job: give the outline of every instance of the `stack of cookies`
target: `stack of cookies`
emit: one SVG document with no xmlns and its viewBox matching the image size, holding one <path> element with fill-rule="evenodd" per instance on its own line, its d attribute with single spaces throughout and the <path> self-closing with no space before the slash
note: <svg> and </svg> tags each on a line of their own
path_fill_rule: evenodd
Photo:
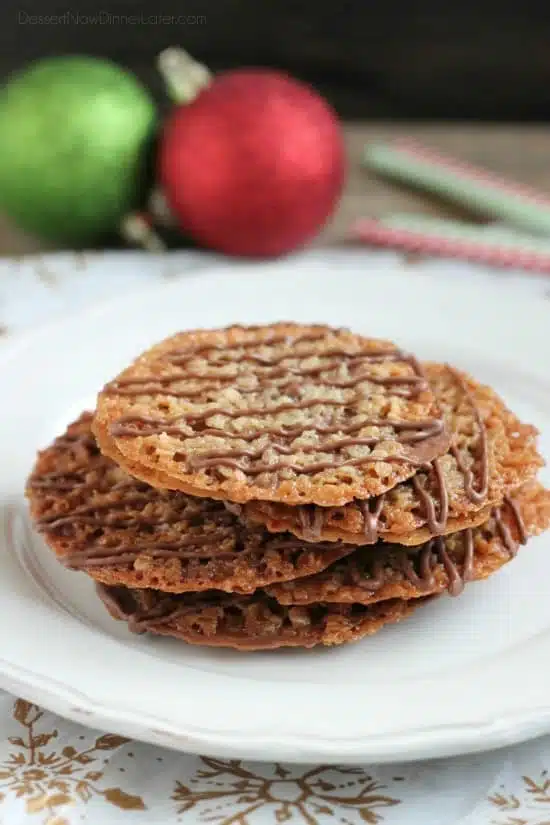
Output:
<svg viewBox="0 0 550 825">
<path fill-rule="evenodd" d="M 519 421 L 492 390 L 447 364 L 421 363 L 389 342 L 365 338 L 340 328 L 283 324 L 178 333 L 142 355 L 100 392 L 95 413 L 85 413 L 39 455 L 26 489 L 35 525 L 63 564 L 95 579 L 97 592 L 114 618 L 126 621 L 131 630 L 178 637 L 190 643 L 248 649 L 337 644 L 361 638 L 402 619 L 426 601 L 446 592 L 457 596 L 468 582 L 488 577 L 514 556 L 520 544 L 550 526 L 550 494 L 534 478 L 543 462 L 536 448 L 536 429 Z"/>
</svg>

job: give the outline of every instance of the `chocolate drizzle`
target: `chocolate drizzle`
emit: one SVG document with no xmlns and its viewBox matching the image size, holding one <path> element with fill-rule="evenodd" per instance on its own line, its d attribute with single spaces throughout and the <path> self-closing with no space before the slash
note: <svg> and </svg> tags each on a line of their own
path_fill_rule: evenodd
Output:
<svg viewBox="0 0 550 825">
<path fill-rule="evenodd" d="M 31 478 L 28 483 L 28 488 L 34 490 L 44 490 L 52 493 L 55 492 L 73 491 L 77 488 L 85 483 L 85 481 L 80 474 L 65 472 L 53 472 L 38 478 Z"/>
<path fill-rule="evenodd" d="M 463 532 L 465 545 L 464 548 L 464 556 L 462 577 L 464 582 L 472 581 L 474 578 L 474 540 L 473 531 L 470 527 Z"/>
<path fill-rule="evenodd" d="M 222 350 L 208 344 L 191 350 L 166 352 L 159 357 L 177 370 L 169 375 L 120 378 L 105 386 L 104 395 L 157 395 L 188 399 L 201 407 L 170 418 L 135 415 L 122 416 L 110 424 L 109 433 L 116 438 L 144 437 L 165 434 L 185 440 L 209 436 L 250 443 L 267 434 L 276 440 L 263 447 L 211 448 L 175 453 L 174 458 L 195 471 L 226 467 L 252 477 L 286 470 L 302 475 L 384 461 L 419 465 L 423 462 L 405 451 L 388 455 L 372 455 L 381 442 L 392 439 L 405 446 L 420 443 L 444 434 L 444 423 L 436 417 L 419 421 L 370 419 L 358 409 L 353 415 L 354 405 L 364 400 L 366 394 L 358 388 L 366 382 L 391 388 L 393 394 L 413 399 L 430 387 L 421 367 L 414 356 L 389 348 L 371 352 L 349 352 L 354 342 L 321 349 L 315 346 L 326 340 L 327 328 L 294 338 L 275 334 L 263 341 L 243 342 Z M 253 432 L 229 432 L 226 422 L 323 408 L 320 417 L 296 426 L 254 425 Z M 211 396 L 233 387 L 242 397 L 270 389 L 291 397 L 273 405 L 255 404 L 236 409 L 222 405 Z M 303 382 L 313 376 L 315 387 L 355 391 L 340 398 L 302 397 Z M 410 367 L 410 375 L 380 375 L 364 367 L 385 362 L 403 363 Z M 293 441 L 307 432 L 340 436 L 315 444 L 293 445 Z M 294 345 L 292 350 L 266 356 L 252 350 L 277 344 Z M 338 455 L 340 451 L 353 447 L 368 447 L 368 455 Z M 327 422 L 327 407 L 343 414 L 341 423 Z M 329 453 L 329 458 L 308 462 L 295 460 L 300 456 Z M 383 432 L 362 437 L 361 429 L 379 427 Z M 238 372 L 238 364 L 253 363 L 254 372 Z M 196 359 L 206 359 L 206 369 L 191 366 Z M 211 421 L 216 416 L 223 416 L 224 423 L 216 427 Z M 345 365 L 349 377 L 333 375 Z M 321 359 L 322 363 L 314 365 L 306 363 L 311 358 Z M 236 366 L 230 373 L 226 372 L 229 366 Z"/>
<path fill-rule="evenodd" d="M 462 543 L 461 563 L 448 551 L 444 537 L 438 536 L 431 539 L 418 552 L 403 551 L 403 572 L 408 581 L 421 590 L 428 590 L 434 588 L 434 570 L 437 563 L 442 565 L 448 579 L 447 589 L 450 595 L 457 596 L 463 591 L 465 583 L 474 579 L 474 531 L 470 528 L 459 532 Z M 492 515 L 495 523 L 495 530 L 511 557 L 516 556 L 519 544 L 525 544 L 528 537 L 518 504 L 507 495 L 503 501 L 513 516 L 519 539 L 515 539 L 510 528 L 502 519 L 502 508 L 495 508 Z M 364 582 L 369 590 L 374 582 L 377 589 L 387 582 L 380 575 L 380 568 L 374 562 L 371 576 Z"/>
<path fill-rule="evenodd" d="M 491 519 L 480 527 L 466 529 L 449 536 L 436 536 L 417 548 L 380 542 L 375 548 L 365 546 L 325 570 L 306 579 L 288 582 L 269 587 L 268 591 L 284 604 L 313 604 L 325 602 L 368 604 L 392 598 L 413 598 L 440 592 L 444 587 L 451 596 L 460 596 L 466 583 L 503 564 L 502 549 L 512 558 L 516 554 L 519 544 L 527 541 L 528 533 L 521 514 L 521 502 L 506 496 L 502 506 L 494 509 Z M 480 567 L 476 569 L 476 545 L 480 552 Z M 403 590 L 403 583 L 409 584 L 417 593 Z M 494 559 L 487 568 L 486 559 L 490 557 Z"/>
<path fill-rule="evenodd" d="M 396 621 L 409 611 L 410 606 L 399 600 L 392 600 L 376 606 L 325 604 L 318 604 L 305 607 L 283 606 L 262 590 L 247 596 L 225 595 L 215 592 L 200 594 L 165 594 L 157 590 L 140 591 L 114 586 L 97 585 L 97 594 L 113 617 L 127 622 L 130 631 L 139 634 L 146 632 L 161 633 L 166 629 L 168 634 L 207 644 L 215 637 L 218 642 L 228 641 L 232 647 L 255 649 L 278 647 L 291 638 L 294 644 L 304 644 L 307 648 L 322 641 L 331 616 L 336 618 L 340 629 L 338 635 L 329 634 L 327 644 L 347 640 L 342 634 L 342 623 L 353 633 L 361 630 L 361 624 L 371 619 L 375 622 Z M 178 624 L 183 619 L 185 624 L 178 629 Z M 204 615 L 205 625 L 200 620 Z"/>
<path fill-rule="evenodd" d="M 447 589 L 449 594 L 455 597 L 461 594 L 464 588 L 465 581 L 456 563 L 451 557 L 447 551 L 444 540 L 440 537 L 431 540 L 436 544 L 435 556 L 443 566 L 448 578 L 448 585 Z"/>
<path fill-rule="evenodd" d="M 419 472 L 403 484 L 412 484 L 426 523 L 432 536 L 444 535 L 447 531 L 450 512 L 449 492 L 446 485 L 441 458 L 436 458 L 427 464 L 419 467 Z M 476 462 L 479 468 L 478 489 L 475 489 L 474 471 L 466 465 L 456 445 L 452 445 L 449 450 L 464 478 L 464 490 L 466 495 L 473 504 L 483 504 L 487 498 L 489 482 L 489 465 L 486 427 L 473 396 L 461 375 L 451 367 L 445 367 L 460 389 L 463 397 L 469 403 L 478 431 L 477 458 Z M 380 522 L 387 499 L 387 493 L 364 500 L 357 500 L 356 504 L 362 513 L 364 535 L 367 543 L 372 544 L 378 541 Z M 319 507 L 319 512 L 316 521 L 318 536 L 321 537 L 327 521 L 326 511 Z M 314 514 L 310 511 L 307 517 L 302 516 L 302 505 L 296 508 L 302 535 L 307 539 L 306 533 L 303 528 L 304 519 L 312 519 Z"/>
<path fill-rule="evenodd" d="M 318 542 L 320 540 L 324 521 L 322 509 L 314 506 L 304 506 L 299 508 L 298 516 L 300 523 L 302 534 L 306 541 Z"/>
<path fill-rule="evenodd" d="M 432 592 L 436 585 L 435 572 L 439 564 L 443 567 L 448 580 L 447 589 L 450 595 L 457 596 L 462 592 L 465 583 L 473 577 L 474 540 L 472 530 L 468 529 L 460 533 L 463 545 L 460 563 L 448 550 L 443 537 L 434 537 L 417 549 L 401 548 L 397 545 L 385 553 L 381 551 L 373 557 L 358 550 L 358 556 L 349 556 L 344 565 L 338 564 L 346 573 L 345 580 L 354 586 L 373 594 L 396 580 L 396 575 L 401 574 L 405 580 L 421 592 Z"/>
<path fill-rule="evenodd" d="M 239 563 L 258 573 L 258 580 L 264 580 L 265 568 L 279 559 L 292 564 L 298 575 L 302 557 L 308 556 L 307 572 L 311 572 L 312 550 L 295 536 L 285 534 L 274 536 L 259 528 L 247 529 L 231 511 L 235 506 L 212 500 L 194 498 L 178 492 L 156 490 L 122 473 L 111 460 L 101 455 L 89 433 L 91 415 L 84 415 L 71 429 L 71 435 L 56 440 L 48 452 L 47 469 L 35 470 L 27 485 L 34 499 L 42 499 L 41 515 L 35 517 L 36 528 L 54 543 L 61 541 L 64 552 L 60 556 L 62 562 L 71 569 L 116 568 L 131 568 L 140 557 L 158 560 L 176 560 L 204 568 L 206 581 L 218 562 L 225 562 L 230 566 Z M 342 544 L 320 542 L 314 549 L 320 564 L 312 564 L 316 571 L 355 549 Z M 228 568 L 221 567 L 222 578 Z"/>
<path fill-rule="evenodd" d="M 466 494 L 473 503 L 481 504 L 487 499 L 489 480 L 489 468 L 487 434 L 485 424 L 475 401 L 463 377 L 453 368 L 447 367 L 470 404 L 479 433 L 479 438 L 477 448 L 477 463 L 479 468 L 478 489 L 474 487 L 474 471 L 465 465 L 456 446 L 451 446 L 451 452 L 455 459 L 460 470 L 464 476 L 464 486 Z"/>
<path fill-rule="evenodd" d="M 381 386 L 401 387 L 398 394 L 404 397 L 413 397 L 421 391 L 427 389 L 427 381 L 420 376 L 406 376 L 378 377 L 368 372 L 358 374 L 349 379 L 321 378 L 320 373 L 340 367 L 339 362 L 330 362 L 320 366 L 299 369 L 288 366 L 278 368 L 269 372 L 263 372 L 261 376 L 264 382 L 266 378 L 273 379 L 284 378 L 276 384 L 279 390 L 296 387 L 296 378 L 317 377 L 316 385 L 344 389 L 354 388 L 359 384 L 367 381 Z M 148 394 L 161 395 L 174 398 L 192 398 L 203 395 L 208 392 L 218 392 L 226 386 L 231 386 L 238 379 L 238 375 L 217 375 L 208 374 L 208 378 L 215 379 L 215 383 L 203 384 L 199 387 L 187 387 L 183 389 L 175 389 L 172 385 L 189 380 L 197 380 L 204 381 L 205 376 L 199 373 L 192 373 L 187 370 L 183 376 L 179 374 L 156 378 L 138 378 L 120 379 L 108 385 L 104 390 L 107 395 L 136 396 Z M 241 395 L 256 394 L 259 390 L 258 386 L 249 387 L 237 385 Z M 360 356 L 365 360 L 369 356 Z"/>
<path fill-rule="evenodd" d="M 271 473 L 283 469 L 289 470 L 304 475 L 316 474 L 328 469 L 339 469 L 345 467 L 361 466 L 365 464 L 383 461 L 388 462 L 407 462 L 413 465 L 417 463 L 414 459 L 402 455 L 376 456 L 371 455 L 354 458 L 343 457 L 340 461 L 336 461 L 332 458 L 304 465 L 282 460 L 275 462 L 264 462 L 253 465 L 245 465 L 238 461 L 236 457 L 238 450 L 228 454 L 222 455 L 216 452 L 213 457 L 208 453 L 204 453 L 199 456 L 194 456 L 192 460 L 187 463 L 194 469 L 205 469 L 211 467 L 226 467 L 238 470 L 249 476 L 255 476 L 264 473 Z"/>
<path fill-rule="evenodd" d="M 474 486 L 474 473 L 472 469 L 466 466 L 458 448 L 455 444 L 451 445 L 449 452 L 454 458 L 458 468 L 464 478 L 464 489 L 467 496 L 473 504 L 483 504 L 487 498 L 489 481 L 489 469 L 487 435 L 485 424 L 474 398 L 462 376 L 452 367 L 447 366 L 447 370 L 459 387 L 464 397 L 468 402 L 478 429 L 477 458 L 479 469 L 478 490 Z M 426 480 L 421 481 L 416 474 L 412 479 L 412 483 L 416 493 L 423 507 L 426 521 L 431 534 L 437 536 L 446 532 L 449 515 L 449 497 L 442 468 L 440 458 L 435 458 L 428 467 L 435 481 L 436 496 L 432 495 L 426 488 Z"/>
<path fill-rule="evenodd" d="M 238 372 L 228 373 L 212 373 L 211 368 L 233 366 L 246 363 L 255 364 L 258 383 L 253 387 L 239 387 L 239 391 L 244 394 L 255 393 L 270 381 L 284 379 L 277 387 L 282 389 L 295 382 L 296 378 L 317 377 L 316 384 L 322 386 L 352 388 L 365 381 L 383 386 L 402 387 L 401 394 L 413 397 L 429 386 L 415 357 L 395 349 L 380 350 L 370 353 L 350 353 L 346 347 L 333 347 L 320 351 L 314 347 L 307 349 L 296 349 L 292 352 L 267 357 L 247 352 L 252 348 L 282 344 L 289 346 L 294 342 L 283 335 L 263 341 L 240 342 L 235 348 L 245 352 L 232 354 L 230 349 L 225 349 L 220 357 L 217 347 L 205 346 L 184 352 L 174 351 L 163 354 L 163 360 L 182 369 L 168 376 L 142 376 L 116 380 L 108 384 L 103 391 L 107 394 L 134 396 L 153 394 L 187 398 L 222 389 L 218 382 L 233 383 L 239 376 Z M 409 376 L 376 376 L 369 372 L 355 375 L 349 379 L 321 378 L 322 373 L 338 369 L 345 360 L 350 369 L 367 363 L 376 364 L 387 362 L 407 362 L 412 366 L 414 375 Z M 209 362 L 210 372 L 190 370 L 187 365 L 197 359 L 207 357 L 216 352 L 217 359 Z M 313 357 L 330 358 L 336 355 L 336 359 L 314 366 L 295 366 L 283 362 L 298 359 L 303 361 Z M 191 380 L 205 381 L 212 378 L 216 383 L 204 384 L 200 387 L 175 390 L 172 385 Z M 300 336 L 296 342 L 322 343 L 326 336 L 325 331 L 319 334 Z"/>
<path fill-rule="evenodd" d="M 427 591 L 434 586 L 433 566 L 434 558 L 432 551 L 435 542 L 430 541 L 418 551 L 417 555 L 411 554 L 404 550 L 402 552 L 399 565 L 406 580 L 410 582 L 413 586 L 422 591 Z"/>
<path fill-rule="evenodd" d="M 449 499 L 439 458 L 422 468 L 433 473 L 438 494 L 438 512 L 436 512 L 436 501 L 426 488 L 426 480 L 422 480 L 416 475 L 412 478 L 411 482 L 418 497 L 424 508 L 426 521 L 431 534 L 435 536 L 445 533 L 447 527 L 449 510 Z M 373 544 L 378 541 L 379 535 L 380 518 L 387 500 L 387 493 L 364 500 L 356 500 L 363 518 L 363 533 L 366 544 Z M 313 505 L 304 505 L 296 508 L 302 537 L 306 540 L 316 541 L 321 538 L 326 521 L 324 509 Z M 314 532 L 310 527 L 312 523 L 316 524 Z"/>
<path fill-rule="evenodd" d="M 516 501 L 508 495 L 505 495 L 503 501 L 504 504 L 510 509 L 513 514 L 519 536 L 519 544 L 525 544 L 528 538 L 528 534 L 522 517 L 520 509 Z"/>
<path fill-rule="evenodd" d="M 182 507 L 183 494 L 169 494 L 180 499 L 180 507 L 169 517 L 144 514 L 142 506 L 151 501 L 151 497 L 127 497 L 117 502 L 109 501 L 77 508 L 65 516 L 47 516 L 36 521 L 37 530 L 46 534 L 62 533 L 68 528 L 71 534 L 80 524 L 100 528 L 102 534 L 107 530 L 132 530 L 132 537 L 127 541 L 112 542 L 94 538 L 94 534 L 77 550 L 62 556 L 63 563 L 72 569 L 132 565 L 142 554 L 154 559 L 205 560 L 229 560 L 246 557 L 250 564 L 260 564 L 263 554 L 270 552 L 288 556 L 305 551 L 303 541 L 293 536 L 272 536 L 259 530 L 248 532 L 220 502 L 199 515 L 200 506 Z M 204 525 L 204 532 L 183 534 L 173 541 L 162 540 L 154 528 L 158 528 L 161 534 L 169 524 L 177 524 L 197 517 Z M 318 543 L 316 549 L 329 552 L 335 549 L 331 543 Z M 128 506 L 133 508 L 130 515 L 123 513 Z M 345 545 L 339 544 L 338 548 L 344 550 Z M 141 505 L 141 509 L 135 510 L 136 505 Z"/>
<path fill-rule="evenodd" d="M 518 535 L 518 540 L 515 539 L 510 528 L 502 519 L 502 507 L 494 508 L 492 515 L 499 535 L 504 545 L 511 557 L 516 555 L 520 545 L 525 544 L 528 537 L 526 529 L 517 503 L 509 496 L 505 496 L 503 503 L 513 515 L 515 525 Z"/>
<path fill-rule="evenodd" d="M 153 559 L 169 559 L 173 558 L 181 560 L 221 559 L 231 559 L 239 555 L 245 555 L 241 547 L 231 550 L 224 550 L 216 545 L 216 539 L 220 542 L 228 538 L 227 534 L 213 534 L 207 536 L 187 537 L 177 541 L 166 543 L 157 542 L 153 543 L 106 546 L 98 544 L 91 544 L 83 550 L 66 555 L 62 560 L 65 565 L 72 569 L 81 569 L 99 566 L 101 567 L 133 564 L 140 555 L 144 554 Z"/>
<path fill-rule="evenodd" d="M 230 418 L 247 417 L 240 412 L 232 413 L 220 409 L 210 409 L 201 415 L 191 414 L 170 419 L 154 418 L 143 416 L 129 415 L 121 417 L 111 428 L 112 434 L 116 436 L 145 436 L 162 434 L 175 435 L 186 435 L 185 422 L 202 425 L 212 415 L 222 414 Z M 366 426 L 377 427 L 389 427 L 402 434 L 400 439 L 402 443 L 412 443 L 441 434 L 444 428 L 443 422 L 437 419 L 429 419 L 412 422 L 392 420 L 359 418 L 361 419 L 348 424 L 327 425 L 313 422 L 307 424 L 307 431 L 325 435 L 337 433 L 347 435 L 358 431 Z M 215 428 L 201 427 L 200 436 L 221 436 L 225 439 L 233 439 L 248 442 L 252 442 L 265 435 L 293 439 L 303 434 L 304 430 L 303 426 L 291 427 L 269 426 L 258 427 L 253 433 L 229 432 Z M 273 410 L 263 410 L 264 414 L 282 411 L 280 407 Z M 320 452 L 323 444 L 316 446 Z"/>
<path fill-rule="evenodd" d="M 196 613 L 198 606 L 203 609 L 227 607 L 231 602 L 231 597 L 220 594 L 216 598 L 205 596 L 191 597 L 188 603 L 183 602 L 176 597 L 157 591 L 143 591 L 137 595 L 132 591 L 123 587 L 114 587 L 96 583 L 96 590 L 97 594 L 113 617 L 127 622 L 130 631 L 137 634 L 145 633 L 150 629 L 174 620 L 189 613 Z"/>
<path fill-rule="evenodd" d="M 444 533 L 447 528 L 449 509 L 449 498 L 441 465 L 440 459 L 436 458 L 427 468 L 432 471 L 436 482 L 437 496 L 432 496 L 426 489 L 426 480 L 421 481 L 417 475 L 413 476 L 412 483 L 415 491 L 423 507 L 427 524 L 431 534 L 435 536 Z M 438 500 L 438 514 L 436 511 L 436 497 Z"/>
<path fill-rule="evenodd" d="M 372 544 L 378 540 L 379 519 L 385 503 L 385 494 L 358 502 L 361 511 L 363 516 L 364 524 L 364 536 L 367 543 Z"/>
<path fill-rule="evenodd" d="M 259 459 L 265 454 L 265 448 L 257 449 L 238 448 L 233 450 L 208 450 L 187 460 L 192 469 L 202 469 L 215 466 L 224 466 L 239 470 L 251 476 L 287 468 L 303 474 L 312 474 L 327 469 L 336 469 L 343 466 L 354 466 L 381 461 L 403 461 L 420 466 L 422 462 L 401 454 L 390 455 L 382 457 L 370 455 L 357 458 L 343 458 L 340 462 L 333 458 L 306 465 L 298 465 L 284 459 L 274 462 L 259 462 L 253 465 L 244 465 L 238 460 L 245 458 L 251 460 Z M 444 429 L 443 421 L 432 419 L 414 422 L 370 419 L 364 419 L 349 425 L 324 427 L 323 425 L 289 428 L 264 427 L 256 429 L 252 434 L 226 432 L 215 428 L 200 429 L 198 436 L 208 435 L 250 442 L 268 434 L 293 440 L 307 431 L 321 433 L 352 432 L 368 427 L 393 428 L 398 435 L 398 441 L 403 444 L 415 443 L 441 434 Z M 164 420 L 132 415 L 122 417 L 110 427 L 111 434 L 116 437 L 157 435 L 162 434 L 185 436 L 184 425 Z M 332 452 L 351 446 L 366 446 L 373 448 L 382 441 L 381 435 L 366 438 L 356 437 L 343 438 L 330 442 L 300 446 L 299 451 L 303 454 Z M 193 414 L 185 417 L 185 424 L 202 424 L 213 415 L 222 414 L 230 418 L 246 417 L 262 412 L 261 408 L 245 411 L 229 411 L 217 408 L 198 415 Z M 293 456 L 297 450 L 285 444 L 271 443 L 269 449 L 283 456 Z M 295 404 L 282 404 L 275 408 L 263 410 L 263 414 L 271 414 L 298 408 Z M 302 403 L 302 408 L 320 405 L 318 398 Z M 328 400 L 322 404 L 338 405 L 342 403 Z"/>
<path fill-rule="evenodd" d="M 62 564 L 71 569 L 79 570 L 101 567 L 131 567 L 142 554 L 151 559 L 163 560 L 174 559 L 188 562 L 245 560 L 250 567 L 261 566 L 264 555 L 270 553 L 290 558 L 307 550 L 302 541 L 291 536 L 282 538 L 265 536 L 265 541 L 260 542 L 254 541 L 252 537 L 248 542 L 243 538 L 235 540 L 235 527 L 225 530 L 211 530 L 205 534 L 184 536 L 173 541 L 162 541 L 152 536 L 150 541 L 133 541 L 108 544 L 98 541 L 90 540 L 78 550 L 68 553 L 61 557 Z M 320 543 L 315 546 L 321 552 L 332 553 L 336 548 L 337 554 L 351 552 L 354 548 L 339 544 L 337 548 L 331 543 Z M 139 528 L 145 526 L 136 519 L 132 526 Z M 128 525 L 120 523 L 113 526 L 119 529 L 125 529 Z M 44 531 L 42 525 L 38 528 Z"/>
</svg>

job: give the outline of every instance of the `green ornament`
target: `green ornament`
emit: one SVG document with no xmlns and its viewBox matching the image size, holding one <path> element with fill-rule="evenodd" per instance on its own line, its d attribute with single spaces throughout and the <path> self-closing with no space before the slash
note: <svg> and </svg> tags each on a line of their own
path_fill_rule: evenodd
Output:
<svg viewBox="0 0 550 825">
<path fill-rule="evenodd" d="M 131 74 L 111 62 L 95 58 L 73 56 L 41 60 L 10 79 L 0 93 L 0 208 L 21 228 L 56 242 L 81 245 L 116 231 L 123 217 L 136 206 L 148 182 L 149 151 L 157 121 L 155 106 L 149 94 Z"/>
</svg>

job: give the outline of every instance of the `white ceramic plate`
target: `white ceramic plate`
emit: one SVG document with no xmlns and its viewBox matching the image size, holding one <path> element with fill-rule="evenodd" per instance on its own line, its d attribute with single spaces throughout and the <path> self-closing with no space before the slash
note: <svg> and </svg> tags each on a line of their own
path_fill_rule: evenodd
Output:
<svg viewBox="0 0 550 825">
<path fill-rule="evenodd" d="M 487 582 L 470 586 L 458 601 L 445 597 L 422 609 L 402 625 L 386 629 L 373 638 L 341 649 L 253 654 L 203 650 L 172 641 L 131 636 L 122 624 L 112 621 L 97 600 L 87 577 L 64 570 L 29 526 L 22 491 L 37 448 L 44 445 L 93 400 L 97 389 L 147 345 L 180 328 L 290 319 L 348 325 L 361 332 L 393 339 L 424 357 L 451 361 L 494 385 L 520 415 L 542 428 L 542 451 L 550 456 L 549 301 L 522 287 L 519 279 L 467 272 L 458 279 L 445 275 L 445 266 L 367 270 L 364 256 L 344 253 L 291 259 L 275 264 L 220 267 L 107 304 L 40 331 L 10 349 L 0 364 L 0 480 L 4 537 L 0 562 L 0 685 L 76 720 L 182 750 L 248 758 L 337 762 L 393 761 L 456 754 L 504 745 L 550 731 L 550 543 L 547 537 L 534 540 L 511 565 Z"/>
</svg>

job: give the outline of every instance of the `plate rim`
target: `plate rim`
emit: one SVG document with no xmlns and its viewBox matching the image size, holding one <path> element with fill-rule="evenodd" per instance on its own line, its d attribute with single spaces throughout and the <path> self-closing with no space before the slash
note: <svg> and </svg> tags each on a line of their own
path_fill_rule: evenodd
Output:
<svg viewBox="0 0 550 825">
<path fill-rule="evenodd" d="M 540 738 L 550 733 L 550 705 L 528 711 L 511 714 L 500 724 L 494 721 L 477 724 L 456 725 L 446 724 L 409 731 L 400 738 L 395 736 L 390 740 L 387 734 L 369 738 L 369 745 L 361 735 L 356 740 L 312 737 L 307 741 L 304 734 L 276 739 L 262 731 L 243 740 L 241 733 L 231 732 L 222 735 L 214 729 L 188 727 L 185 731 L 175 732 L 163 727 L 165 720 L 149 720 L 145 726 L 140 722 L 123 719 L 120 708 L 98 708 L 91 697 L 22 668 L 16 668 L 0 658 L 0 688 L 74 722 L 180 752 L 201 755 L 214 755 L 221 758 L 238 758 L 253 761 L 278 761 L 290 763 L 323 762 L 330 764 L 392 764 L 452 757 L 496 750 Z"/>
</svg>

